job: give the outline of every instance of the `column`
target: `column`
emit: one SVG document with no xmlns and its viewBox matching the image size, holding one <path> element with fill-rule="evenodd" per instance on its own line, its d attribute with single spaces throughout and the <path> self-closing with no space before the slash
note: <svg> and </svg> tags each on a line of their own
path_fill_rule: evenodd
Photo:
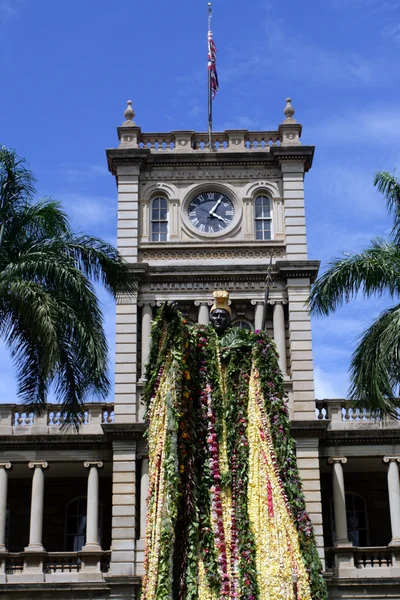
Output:
<svg viewBox="0 0 400 600">
<path fill-rule="evenodd" d="M 141 469 L 140 492 L 140 538 L 143 539 L 145 538 L 146 527 L 147 505 L 147 501 L 149 482 L 149 461 L 148 457 L 143 457 L 141 463 Z"/>
<path fill-rule="evenodd" d="M 333 488 L 333 498 L 336 536 L 335 547 L 352 546 L 348 538 L 345 493 L 343 470 L 342 465 L 347 463 L 347 457 L 330 457 L 328 460 L 329 464 L 333 464 L 333 476 L 332 480 Z"/>
<path fill-rule="evenodd" d="M 254 299 L 250 301 L 252 305 L 255 306 L 254 315 L 254 326 L 255 330 L 261 330 L 263 327 L 264 305 L 264 301 L 262 300 Z"/>
<path fill-rule="evenodd" d="M 6 524 L 7 504 L 8 470 L 11 469 L 11 462 L 2 462 L 0 465 L 0 552 L 4 552 L 7 550 L 5 544 Z"/>
<path fill-rule="evenodd" d="M 195 305 L 199 307 L 198 316 L 198 323 L 201 325 L 208 325 L 209 321 L 209 311 L 208 302 L 206 301 L 195 301 Z"/>
<path fill-rule="evenodd" d="M 87 492 L 87 504 L 86 527 L 86 541 L 82 551 L 102 550 L 98 540 L 99 514 L 99 474 L 98 469 L 104 466 L 102 461 L 89 462 L 84 462 L 84 467 L 89 469 Z"/>
<path fill-rule="evenodd" d="M 286 346 L 285 323 L 285 317 L 284 312 L 283 301 L 274 301 L 273 310 L 273 326 L 274 338 L 279 356 L 279 365 L 281 370 L 283 374 L 287 374 Z"/>
<path fill-rule="evenodd" d="M 151 330 L 153 316 L 152 305 L 155 303 L 143 303 L 142 310 L 142 318 L 141 341 L 141 353 L 142 373 L 142 377 L 144 376 L 145 370 L 149 355 L 150 348 Z"/>
<path fill-rule="evenodd" d="M 388 464 L 387 478 L 388 484 L 389 501 L 392 539 L 389 545 L 400 545 L 400 485 L 398 465 L 400 461 L 400 457 L 384 457 L 383 461 Z"/>
<path fill-rule="evenodd" d="M 43 517 L 44 489 L 44 471 L 48 466 L 48 462 L 44 461 L 33 461 L 28 463 L 29 469 L 33 469 L 31 505 L 30 522 L 29 545 L 25 550 L 27 552 L 33 552 L 44 551 L 42 543 Z"/>
</svg>

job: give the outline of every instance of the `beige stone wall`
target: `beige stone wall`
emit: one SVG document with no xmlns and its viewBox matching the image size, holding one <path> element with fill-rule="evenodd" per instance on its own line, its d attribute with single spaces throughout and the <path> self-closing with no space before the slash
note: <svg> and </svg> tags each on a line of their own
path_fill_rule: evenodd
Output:
<svg viewBox="0 0 400 600">
<path fill-rule="evenodd" d="M 136 361 L 137 345 L 136 341 L 137 333 L 137 305 L 136 298 L 124 297 L 119 300 L 116 309 L 116 345 L 115 368 L 115 423 L 136 422 L 136 382 L 137 374 Z M 139 167 L 135 165 L 119 166 L 117 175 L 118 193 L 118 212 L 117 243 L 118 249 L 124 259 L 130 263 L 136 263 L 138 252 L 138 207 Z"/>
<path fill-rule="evenodd" d="M 305 304 L 309 294 L 310 282 L 308 278 L 288 278 L 287 285 L 288 293 L 289 333 L 291 357 L 291 374 L 293 394 L 293 420 L 315 420 L 315 403 L 311 324 L 309 314 Z"/>
<path fill-rule="evenodd" d="M 112 534 L 111 577 L 131 577 L 135 575 L 136 526 L 136 442 L 132 440 L 113 441 L 113 473 L 112 496 Z"/>
<path fill-rule="evenodd" d="M 313 525 L 319 554 L 322 560 L 324 560 L 324 543 L 322 517 L 321 491 L 319 458 L 319 442 L 318 438 L 311 438 L 301 438 L 297 440 L 296 448 L 297 460 L 299 470 L 303 485 L 303 490 L 306 502 L 306 509 Z"/>
<path fill-rule="evenodd" d="M 304 192 L 304 166 L 303 162 L 295 162 L 290 161 L 282 163 L 283 193 L 285 217 L 285 231 L 286 253 L 288 260 L 307 260 L 306 228 L 305 221 Z"/>
</svg>

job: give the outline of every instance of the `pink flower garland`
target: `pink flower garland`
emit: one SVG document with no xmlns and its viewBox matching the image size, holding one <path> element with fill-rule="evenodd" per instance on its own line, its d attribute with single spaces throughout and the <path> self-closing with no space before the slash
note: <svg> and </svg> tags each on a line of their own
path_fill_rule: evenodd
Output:
<svg viewBox="0 0 400 600">
<path fill-rule="evenodd" d="M 217 551 L 217 559 L 221 580 L 221 596 L 229 599 L 230 593 L 230 585 L 228 571 L 226 545 L 223 518 L 223 510 L 221 494 L 221 478 L 219 464 L 219 448 L 216 430 L 216 416 L 215 411 L 212 405 L 212 389 L 210 385 L 207 385 L 201 396 L 202 405 L 207 409 L 207 439 L 209 454 L 209 466 L 213 484 L 210 489 L 211 497 L 211 513 L 213 525 L 215 544 Z"/>
</svg>

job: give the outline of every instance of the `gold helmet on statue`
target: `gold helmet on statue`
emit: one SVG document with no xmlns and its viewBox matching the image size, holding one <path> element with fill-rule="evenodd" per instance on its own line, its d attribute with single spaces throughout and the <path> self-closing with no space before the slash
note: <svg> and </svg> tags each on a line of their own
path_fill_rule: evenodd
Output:
<svg viewBox="0 0 400 600">
<path fill-rule="evenodd" d="M 229 292 L 224 290 L 213 291 L 214 303 L 210 311 L 211 313 L 216 309 L 222 309 L 228 312 L 231 317 L 232 313 L 229 303 Z"/>
</svg>

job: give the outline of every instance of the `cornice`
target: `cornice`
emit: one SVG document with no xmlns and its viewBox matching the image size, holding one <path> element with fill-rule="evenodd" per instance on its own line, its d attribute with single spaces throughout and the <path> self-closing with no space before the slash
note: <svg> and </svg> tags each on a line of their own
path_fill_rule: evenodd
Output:
<svg viewBox="0 0 400 600">
<path fill-rule="evenodd" d="M 102 426 L 103 430 L 106 435 L 108 440 L 118 439 L 123 438 L 129 438 L 134 440 L 138 440 L 142 439 L 145 431 L 146 425 L 145 423 L 103 423 Z"/>
<path fill-rule="evenodd" d="M 301 146 L 275 146 L 271 147 L 271 152 L 274 156 L 278 164 L 289 161 L 304 162 L 304 168 L 306 173 L 312 166 L 313 159 L 315 150 L 314 146 Z"/>
<path fill-rule="evenodd" d="M 400 432 L 398 429 L 376 430 L 335 430 L 326 429 L 325 433 L 321 441 L 321 446 L 334 446 L 366 444 L 400 444 Z"/>
<path fill-rule="evenodd" d="M 106 149 L 107 162 L 109 170 L 113 175 L 117 174 L 116 169 L 118 165 L 122 165 L 137 164 L 141 166 L 146 162 L 151 153 L 149 149 L 138 148 L 126 149 L 128 148 L 121 149 L 115 148 L 117 149 Z"/>
<path fill-rule="evenodd" d="M 325 421 L 310 420 L 300 421 L 292 420 L 290 425 L 292 434 L 296 439 L 299 438 L 306 437 L 321 438 L 325 432 L 329 422 Z"/>
<path fill-rule="evenodd" d="M 237 152 L 228 151 L 210 152 L 200 152 L 191 150 L 186 153 L 180 151 L 176 152 L 155 153 L 145 148 L 115 148 L 106 150 L 108 168 L 112 174 L 116 176 L 116 169 L 118 165 L 137 164 L 153 168 L 179 166 L 189 166 L 193 168 L 220 167 L 239 167 L 261 165 L 268 168 L 273 167 L 279 168 L 282 161 L 289 161 L 304 162 L 306 172 L 311 169 L 315 146 L 272 146 L 269 151 L 260 151 L 248 149 Z"/>
<path fill-rule="evenodd" d="M 309 277 L 313 282 L 317 277 L 320 265 L 320 261 L 316 260 L 296 261 L 285 261 L 277 260 L 275 264 L 279 274 L 285 278 L 294 278 Z"/>
<path fill-rule="evenodd" d="M 74 449 L 79 448 L 84 449 L 93 448 L 104 449 L 108 447 L 108 442 L 103 434 L 85 434 L 84 436 L 74 435 L 47 434 L 43 435 L 9 435 L 1 436 L 0 441 L 0 450 L 28 450 L 33 449 L 38 450 L 55 449 Z"/>
<path fill-rule="evenodd" d="M 264 281 L 270 264 L 247 264 L 235 263 L 235 273 L 232 273 L 232 266 L 225 264 L 221 265 L 215 262 L 211 264 L 196 265 L 196 275 L 193 274 L 193 265 L 189 264 L 183 264 L 177 269 L 175 265 L 168 266 L 168 264 L 150 266 L 146 263 L 137 263 L 140 264 L 146 264 L 147 268 L 143 273 L 142 283 L 150 283 L 156 280 L 160 283 L 165 282 L 173 282 L 184 281 L 200 282 L 204 281 L 211 277 L 219 281 L 223 280 L 230 281 Z M 285 261 L 277 260 L 272 267 L 272 276 L 275 280 L 280 279 L 285 280 L 289 277 L 310 277 L 312 280 L 316 278 L 320 262 L 318 261 Z"/>
</svg>

